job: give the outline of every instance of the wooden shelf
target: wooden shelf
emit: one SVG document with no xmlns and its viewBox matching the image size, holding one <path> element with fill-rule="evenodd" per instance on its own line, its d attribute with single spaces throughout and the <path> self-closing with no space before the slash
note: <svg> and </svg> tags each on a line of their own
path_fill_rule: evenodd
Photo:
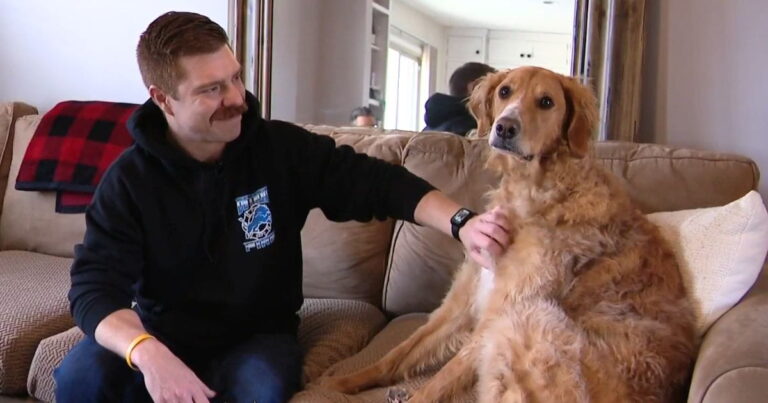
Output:
<svg viewBox="0 0 768 403">
<path fill-rule="evenodd" d="M 386 74 L 388 52 L 390 13 L 390 0 L 365 0 L 370 2 L 371 22 L 370 66 L 368 84 L 362 103 L 366 103 L 374 109 L 378 119 L 383 120 L 383 116 L 385 105 L 384 101 L 387 75 Z"/>
</svg>

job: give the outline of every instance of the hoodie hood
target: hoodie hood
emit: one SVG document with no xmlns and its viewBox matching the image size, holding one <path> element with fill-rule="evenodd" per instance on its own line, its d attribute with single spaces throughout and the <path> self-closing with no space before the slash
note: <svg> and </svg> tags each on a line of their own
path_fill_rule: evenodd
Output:
<svg viewBox="0 0 768 403">
<path fill-rule="evenodd" d="M 136 144 L 153 156 L 164 162 L 166 165 L 192 169 L 203 166 L 208 164 L 196 160 L 184 152 L 181 148 L 169 141 L 166 134 L 168 130 L 168 124 L 162 111 L 150 98 L 132 114 L 127 123 L 128 129 Z M 226 145 L 221 161 L 225 163 L 235 157 L 249 139 L 249 135 L 258 125 L 261 120 L 259 102 L 250 92 L 246 92 L 245 100 L 249 110 L 243 114 L 240 134 L 237 138 Z"/>
<path fill-rule="evenodd" d="M 451 132 L 463 136 L 476 127 L 476 121 L 467 108 L 465 99 L 440 93 L 434 93 L 427 101 L 425 105 L 425 122 L 427 127 L 423 130 Z"/>
<path fill-rule="evenodd" d="M 466 104 L 462 98 L 457 97 L 440 93 L 434 93 L 427 101 L 425 105 L 425 123 L 430 127 L 437 127 L 450 120 L 460 117 L 471 117 L 467 109 Z"/>
</svg>

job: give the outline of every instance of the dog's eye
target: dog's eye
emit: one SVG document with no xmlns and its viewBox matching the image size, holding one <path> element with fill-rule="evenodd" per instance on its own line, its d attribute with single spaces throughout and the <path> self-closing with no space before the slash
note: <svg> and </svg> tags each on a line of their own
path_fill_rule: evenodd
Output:
<svg viewBox="0 0 768 403">
<path fill-rule="evenodd" d="M 554 104 L 553 100 L 549 97 L 547 96 L 543 96 L 539 101 L 539 106 L 543 109 L 548 109 L 553 108 Z"/>
<path fill-rule="evenodd" d="M 512 92 L 511 88 L 509 86 L 505 86 L 501 88 L 500 88 L 498 93 L 499 93 L 500 98 L 504 99 L 508 97 Z"/>
</svg>

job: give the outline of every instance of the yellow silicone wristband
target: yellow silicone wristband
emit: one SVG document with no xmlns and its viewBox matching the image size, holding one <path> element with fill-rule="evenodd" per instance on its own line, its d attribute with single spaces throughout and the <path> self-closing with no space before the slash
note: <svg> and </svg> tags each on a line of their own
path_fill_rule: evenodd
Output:
<svg viewBox="0 0 768 403">
<path fill-rule="evenodd" d="M 125 359 L 128 366 L 133 370 L 138 371 L 138 369 L 133 364 L 131 360 L 131 355 L 136 346 L 142 342 L 149 339 L 153 339 L 156 338 L 148 333 L 143 333 L 138 336 L 132 340 L 127 349 L 125 355 Z"/>
</svg>

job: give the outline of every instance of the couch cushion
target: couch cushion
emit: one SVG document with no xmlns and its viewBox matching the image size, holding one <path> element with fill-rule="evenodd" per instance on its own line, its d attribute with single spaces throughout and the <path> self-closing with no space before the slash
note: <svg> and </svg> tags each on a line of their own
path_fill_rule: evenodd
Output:
<svg viewBox="0 0 768 403">
<path fill-rule="evenodd" d="M 3 206 L 3 213 L 0 217 L 0 249 L 5 250 L 13 249 L 33 251 L 57 256 L 72 257 L 75 244 L 82 242 L 85 230 L 84 214 L 60 214 L 55 212 L 55 193 L 51 191 L 40 192 L 30 191 L 19 191 L 15 189 L 15 182 L 23 156 L 34 132 L 41 119 L 40 115 L 22 117 L 17 121 L 13 144 L 13 156 Z"/>
<path fill-rule="evenodd" d="M 38 113 L 35 107 L 22 103 L 10 102 L 5 103 L 0 103 L 0 200 L 2 200 L 5 192 L 13 152 L 12 141 L 13 143 L 15 120 L 22 116 Z M 0 213 L 3 207 L 0 204 Z"/>
<path fill-rule="evenodd" d="M 384 275 L 393 227 L 394 220 L 337 223 L 327 220 L 319 209 L 315 209 L 310 214 L 302 232 L 304 271 L 304 295 L 308 297 L 353 299 L 367 301 L 380 307 Z M 362 134 L 353 128 L 335 128 L 308 126 L 322 134 L 328 134 L 340 145 L 350 145 L 357 151 L 399 165 L 401 160 L 402 151 L 411 136 L 394 134 L 382 135 L 370 135 Z"/>
<path fill-rule="evenodd" d="M 645 212 L 697 208 L 721 205 L 737 199 L 757 186 L 759 175 L 756 164 L 747 158 L 728 154 L 672 148 L 658 145 L 613 142 L 601 142 L 596 145 L 595 155 L 598 162 L 616 175 L 626 186 L 635 203 Z M 383 307 L 388 314 L 398 315 L 411 312 L 430 312 L 439 305 L 449 286 L 454 273 L 463 259 L 463 248 L 448 236 L 427 228 L 407 223 L 397 223 L 395 230 L 383 296 Z M 403 165 L 414 173 L 422 177 L 462 204 L 478 211 L 484 210 L 483 194 L 498 183 L 498 179 L 485 170 L 483 156 L 488 150 L 487 140 L 474 140 L 446 134 L 423 134 L 413 138 L 408 144 L 403 155 Z"/>
<path fill-rule="evenodd" d="M 328 221 L 319 209 L 314 209 L 310 214 L 302 232 L 303 256 L 303 292 L 306 297 L 356 299 L 380 306 L 387 255 L 393 230 L 393 220 L 378 221 L 374 220 L 368 223 L 350 222 L 339 223 Z"/>
<path fill-rule="evenodd" d="M 648 218 L 660 228 L 662 234 L 668 241 L 678 260 L 683 279 L 694 306 L 699 334 L 703 335 L 712 324 L 743 297 L 757 279 L 768 250 L 768 214 L 760 196 L 755 190 L 726 206 L 649 214 Z"/>
<path fill-rule="evenodd" d="M 299 330 L 299 341 L 305 353 L 303 370 L 305 382 L 310 382 L 316 378 L 332 365 L 355 354 L 363 348 L 373 336 L 381 330 L 386 323 L 386 318 L 380 310 L 372 305 L 361 301 L 334 299 L 307 299 L 299 312 L 301 319 Z"/>
<path fill-rule="evenodd" d="M 415 330 L 426 322 L 429 317 L 425 314 L 409 314 L 394 319 L 361 351 L 348 359 L 341 361 L 327 370 L 323 375 L 341 375 L 351 373 L 373 363 L 412 334 Z M 405 389 L 412 393 L 415 390 L 435 374 L 439 366 L 435 366 L 415 375 L 408 380 L 388 387 L 380 387 L 367 390 L 355 395 L 346 395 L 335 392 L 310 384 L 306 390 L 296 395 L 291 401 L 293 403 L 336 402 L 379 403 L 387 402 L 387 392 L 392 387 Z M 455 397 L 454 402 L 474 402 L 474 393 L 469 392 L 464 395 Z"/>
<path fill-rule="evenodd" d="M 597 161 L 614 174 L 623 182 L 636 205 L 645 213 L 719 206 L 726 204 L 739 198 L 751 190 L 757 189 L 759 173 L 756 163 L 745 157 L 732 154 L 672 147 L 653 144 L 642 144 L 622 142 L 602 142 L 597 144 L 596 153 Z"/>
<path fill-rule="evenodd" d="M 26 386 L 27 375 L 35 350 L 42 339 L 58 333 L 73 326 L 66 295 L 70 285 L 69 274 L 71 259 L 20 251 L 0 251 L 0 282 L 2 289 L 0 296 L 0 370 L 0 393 L 7 394 L 23 393 Z"/>
<path fill-rule="evenodd" d="M 383 297 L 383 305 L 386 312 L 396 315 L 412 312 L 429 312 L 439 305 L 451 281 L 455 270 L 463 259 L 462 245 L 451 237 L 430 228 L 405 222 L 397 222 Z M 444 134 L 423 134 L 414 138 L 407 147 L 404 156 L 404 166 L 412 172 L 428 181 L 457 202 L 476 211 L 483 211 L 486 202 L 483 196 L 498 183 L 498 177 L 484 168 L 485 154 L 488 150 L 487 142 L 483 140 L 467 140 L 459 136 Z"/>
<path fill-rule="evenodd" d="M 66 331 L 47 338 L 41 341 L 36 351 L 31 365 L 29 371 L 27 382 L 27 391 L 29 395 L 44 402 L 53 402 L 55 399 L 55 382 L 53 376 L 54 369 L 59 366 L 65 355 L 80 341 L 85 337 L 84 333 L 77 327 L 73 327 Z"/>
<path fill-rule="evenodd" d="M 324 299 L 307 299 L 299 312 L 301 319 L 299 330 L 299 341 L 305 353 L 303 370 L 305 382 L 313 380 L 332 365 L 355 354 L 363 348 L 366 344 L 386 323 L 386 319 L 380 310 L 370 304 L 360 301 Z M 27 385 L 28 393 L 37 399 L 49 402 L 54 400 L 55 383 L 52 377 L 53 371 L 60 363 L 69 350 L 85 336 L 78 328 L 72 328 L 64 332 L 57 334 L 40 342 L 30 369 Z"/>
</svg>

